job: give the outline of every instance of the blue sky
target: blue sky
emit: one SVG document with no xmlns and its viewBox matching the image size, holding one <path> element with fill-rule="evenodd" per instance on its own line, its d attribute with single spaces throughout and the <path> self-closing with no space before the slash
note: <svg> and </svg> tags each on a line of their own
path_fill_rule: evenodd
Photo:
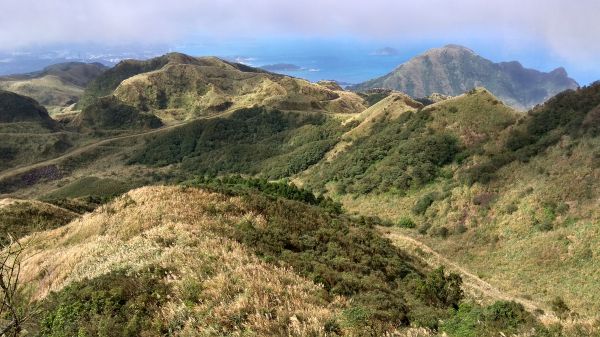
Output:
<svg viewBox="0 0 600 337">
<path fill-rule="evenodd" d="M 171 0 L 167 2 L 159 0 L 3 0 L 0 15 L 0 54 L 16 56 L 15 51 L 35 50 L 39 52 L 61 48 L 86 52 L 86 45 L 95 52 L 103 49 L 145 56 L 144 48 L 159 52 L 171 49 L 198 55 L 238 56 L 255 65 L 277 62 L 296 63 L 305 69 L 296 75 L 313 79 L 332 77 L 339 80 L 355 81 L 386 72 L 403 61 L 429 48 L 452 43 L 464 45 L 494 61 L 519 60 L 526 66 L 548 71 L 563 65 L 572 77 L 584 85 L 600 78 L 600 23 L 600 0 L 490 0 L 486 1 L 474 0 L 371 0 L 367 2 L 356 0 Z M 398 50 L 397 55 L 380 56 L 372 55 L 373 51 L 388 46 Z"/>
</svg>

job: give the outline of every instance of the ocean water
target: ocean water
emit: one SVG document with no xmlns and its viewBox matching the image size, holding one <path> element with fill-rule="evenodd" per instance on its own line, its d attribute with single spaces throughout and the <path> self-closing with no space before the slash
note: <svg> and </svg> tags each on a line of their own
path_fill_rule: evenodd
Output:
<svg viewBox="0 0 600 337">
<path fill-rule="evenodd" d="M 311 81 L 332 80 L 348 84 L 354 84 L 385 75 L 410 58 L 426 50 L 428 46 L 417 46 L 413 44 L 409 46 L 391 46 L 381 43 L 339 39 L 335 40 L 299 40 L 240 41 L 236 43 L 211 45 L 205 44 L 180 46 L 179 50 L 192 55 L 214 55 L 238 62 L 257 67 L 275 64 L 293 64 L 302 70 L 290 71 L 279 71 L 284 74 L 307 79 Z"/>
</svg>

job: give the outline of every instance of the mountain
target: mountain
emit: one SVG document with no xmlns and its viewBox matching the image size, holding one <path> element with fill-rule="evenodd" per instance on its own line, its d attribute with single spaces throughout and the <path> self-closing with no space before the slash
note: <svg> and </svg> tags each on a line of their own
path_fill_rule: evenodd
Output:
<svg viewBox="0 0 600 337">
<path fill-rule="evenodd" d="M 459 95 L 476 87 L 484 87 L 507 104 L 519 110 L 526 110 L 545 101 L 560 92 L 569 89 L 576 89 L 579 85 L 569 77 L 562 67 L 548 73 L 525 68 L 517 61 L 495 63 L 480 56 L 468 48 L 455 45 L 448 45 L 441 48 L 432 49 L 404 63 L 387 75 L 350 87 L 349 90 L 360 91 L 376 88 L 392 89 L 404 92 L 413 97 L 421 98 L 436 93 L 454 96 Z"/>
<path fill-rule="evenodd" d="M 509 107 L 488 89 L 477 87 L 453 97 L 437 93 L 418 99 L 391 89 L 375 89 L 357 94 L 343 91 L 333 81 L 309 82 L 217 59 L 171 54 L 145 61 L 126 60 L 91 81 L 69 123 L 62 121 L 55 130 L 40 127 L 47 113 L 31 99 L 9 93 L 11 107 L 38 107 L 17 120 L 20 109 L 6 109 L 0 148 L 0 194 L 0 218 L 4 229 L 20 237 L 25 248 L 21 274 L 24 306 L 33 305 L 37 312 L 25 329 L 30 335 L 143 336 L 177 335 L 330 336 L 592 336 L 600 331 L 597 284 L 600 211 L 598 212 L 600 165 L 600 83 L 563 92 L 524 114 Z M 10 314 L 0 314 L 0 328 L 10 320 Z"/>
<path fill-rule="evenodd" d="M 165 119 L 183 120 L 197 117 L 217 114 L 237 109 L 257 106 L 288 110 L 309 110 L 342 113 L 357 113 L 364 109 L 363 99 L 356 94 L 339 90 L 333 90 L 304 80 L 271 73 L 264 70 L 229 62 L 213 57 L 198 58 L 176 53 L 171 53 L 158 58 L 145 61 L 126 60 L 120 63 L 92 82 L 83 97 L 81 106 L 89 105 L 95 98 L 112 94 L 122 101 L 144 111 L 151 111 Z"/>
<path fill-rule="evenodd" d="M 33 98 L 49 109 L 56 111 L 77 102 L 82 94 L 86 85 L 105 71 L 107 68 L 103 65 L 99 63 L 92 63 L 69 62 L 49 66 L 40 71 L 24 74 L 0 77 L 0 88 Z"/>
</svg>

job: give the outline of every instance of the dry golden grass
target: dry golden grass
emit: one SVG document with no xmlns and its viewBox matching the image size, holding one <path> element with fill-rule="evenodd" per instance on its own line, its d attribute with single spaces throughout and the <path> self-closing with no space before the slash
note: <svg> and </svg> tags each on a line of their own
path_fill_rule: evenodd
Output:
<svg viewBox="0 0 600 337">
<path fill-rule="evenodd" d="M 500 170 L 498 178 L 488 185 L 476 184 L 472 186 L 453 184 L 443 179 L 420 190 L 403 195 L 340 196 L 345 207 L 352 212 L 368 215 L 375 215 L 394 220 L 407 216 L 415 220 L 418 227 L 427 222 L 432 225 L 428 235 L 419 235 L 415 229 L 405 233 L 435 249 L 439 253 L 510 296 L 523 301 L 533 301 L 550 314 L 550 301 L 558 296 L 562 297 L 570 308 L 580 316 L 577 322 L 596 319 L 600 301 L 598 289 L 600 276 L 600 266 L 597 261 L 600 251 L 599 203 L 600 187 L 594 182 L 600 179 L 600 170 L 597 166 L 594 149 L 600 145 L 596 139 L 584 139 L 578 142 L 566 138 L 542 155 L 527 163 L 514 163 Z M 445 197 L 434 202 L 423 217 L 410 212 L 418 200 L 433 191 Z M 549 212 L 547 205 L 552 203 L 568 209 L 563 213 L 555 212 L 551 231 L 540 230 L 534 223 L 543 221 Z M 492 198 L 490 205 L 476 205 L 474 199 L 485 194 L 490 194 Z M 447 239 L 435 235 L 435 228 L 445 227 L 450 231 Z"/>
<path fill-rule="evenodd" d="M 33 98 L 43 105 L 50 109 L 57 110 L 68 105 L 74 100 L 78 99 L 83 93 L 83 88 L 70 84 L 64 83 L 59 77 L 52 75 L 48 75 L 38 78 L 26 79 L 0 80 L 0 89 L 9 91 Z"/>
<path fill-rule="evenodd" d="M 258 72 L 244 72 L 216 58 L 200 58 L 191 60 L 183 60 L 173 59 L 161 69 L 137 75 L 123 81 L 115 90 L 115 95 L 122 100 L 133 105 L 148 104 L 152 110 L 156 110 L 156 114 L 179 120 L 197 117 L 201 114 L 219 112 L 224 108 L 230 110 L 259 106 L 263 106 L 285 110 L 301 110 L 322 111 L 332 113 L 359 113 L 366 108 L 364 100 L 355 93 L 336 90 L 300 79 Z M 159 92 L 165 93 L 169 99 L 162 103 L 156 98 Z M 161 112 L 165 107 L 168 112 Z"/>
<path fill-rule="evenodd" d="M 159 314 L 161 319 L 176 328 L 176 336 L 219 336 L 223 335 L 244 336 L 250 332 L 255 336 L 325 336 L 324 323 L 337 316 L 345 305 L 343 297 L 326 302 L 326 292 L 322 287 L 298 276 L 292 270 L 263 263 L 239 243 L 220 237 L 214 233 L 242 220 L 251 221 L 258 225 L 266 223 L 263 216 L 246 210 L 240 199 L 200 190 L 177 187 L 145 187 L 131 192 L 62 228 L 37 234 L 28 247 L 27 258 L 23 266 L 23 283 L 33 287 L 36 299 L 41 299 L 73 282 L 94 278 L 119 269 L 140 270 L 151 265 L 159 265 L 171 271 L 167 281 L 176 289 L 176 296 L 166 299 Z"/>
</svg>

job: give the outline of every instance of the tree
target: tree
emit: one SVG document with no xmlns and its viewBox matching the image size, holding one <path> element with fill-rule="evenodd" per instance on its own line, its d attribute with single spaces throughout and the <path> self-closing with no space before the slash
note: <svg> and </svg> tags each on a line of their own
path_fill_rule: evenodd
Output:
<svg viewBox="0 0 600 337">
<path fill-rule="evenodd" d="M 21 271 L 21 263 L 24 250 L 24 246 L 9 234 L 7 239 L 3 240 L 0 252 L 0 336 L 18 336 L 22 330 L 24 325 L 31 316 L 31 312 L 27 306 L 22 304 L 25 302 L 19 290 L 19 279 Z"/>
</svg>

